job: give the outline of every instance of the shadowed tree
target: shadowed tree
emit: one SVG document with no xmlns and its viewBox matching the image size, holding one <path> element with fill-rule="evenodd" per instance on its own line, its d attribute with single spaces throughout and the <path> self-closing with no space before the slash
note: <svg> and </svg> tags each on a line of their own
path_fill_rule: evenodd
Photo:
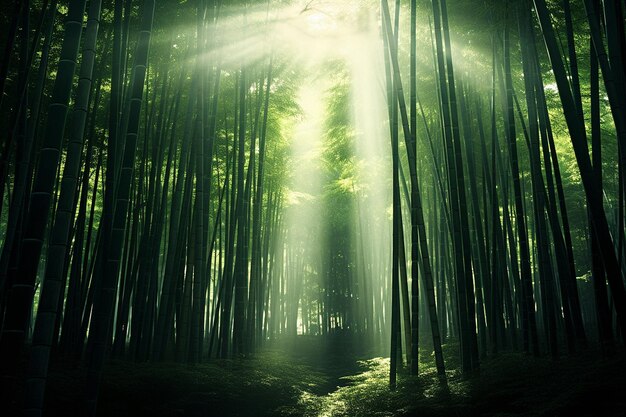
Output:
<svg viewBox="0 0 626 417">
<path fill-rule="evenodd" d="M 63 43 L 47 118 L 46 128 L 29 200 L 28 211 L 24 220 L 24 229 L 19 248 L 18 273 L 11 287 L 4 317 L 4 322 L 0 339 L 0 355 L 2 386 L 4 401 L 8 401 L 14 388 L 14 382 L 27 328 L 33 300 L 35 282 L 46 228 L 48 221 L 56 175 L 60 163 L 61 149 L 77 57 L 82 34 L 83 18 L 86 2 L 82 0 L 74 0 L 69 3 L 68 14 L 65 22 Z"/>
</svg>

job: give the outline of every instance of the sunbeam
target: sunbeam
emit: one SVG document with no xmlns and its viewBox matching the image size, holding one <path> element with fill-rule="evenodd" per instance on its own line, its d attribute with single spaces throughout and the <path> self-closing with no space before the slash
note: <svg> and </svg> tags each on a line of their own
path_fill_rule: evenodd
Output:
<svg viewBox="0 0 626 417">
<path fill-rule="evenodd" d="M 545 0 L 6 0 L 0 5 L 0 416 L 232 417 L 487 416 L 624 416 L 626 364 L 623 344 L 626 333 L 626 38 L 624 1 Z"/>
</svg>

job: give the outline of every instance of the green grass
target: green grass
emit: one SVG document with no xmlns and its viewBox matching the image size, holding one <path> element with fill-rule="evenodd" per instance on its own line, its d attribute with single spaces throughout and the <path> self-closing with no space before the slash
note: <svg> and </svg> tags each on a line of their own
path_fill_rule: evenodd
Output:
<svg viewBox="0 0 626 417">
<path fill-rule="evenodd" d="M 319 399 L 316 415 L 327 417 L 396 416 L 444 417 L 477 416 L 553 417 L 560 416 L 626 416 L 626 363 L 623 357 L 607 360 L 599 360 L 595 355 L 584 354 L 554 362 L 548 359 L 534 358 L 522 354 L 507 353 L 483 362 L 480 372 L 470 378 L 464 378 L 456 371 L 448 371 L 447 384 L 440 382 L 432 365 L 422 364 L 419 379 L 400 372 L 397 389 L 392 391 L 388 384 L 389 359 L 379 358 L 363 362 L 365 370 L 359 374 L 347 378 L 351 383 Z"/>
<path fill-rule="evenodd" d="M 121 361 L 113 361 L 108 364 L 105 373 L 99 403 L 99 416 L 150 416 L 155 417 L 178 416 L 273 416 L 284 404 L 294 405 L 300 414 L 302 407 L 298 407 L 298 399 L 305 390 L 313 391 L 327 383 L 326 376 L 306 366 L 287 361 L 277 352 L 266 352 L 248 359 L 221 360 L 193 366 L 174 363 L 145 363 L 139 364 Z M 47 408 L 63 410 L 69 415 L 77 415 L 80 398 L 80 387 L 77 383 L 77 375 L 82 371 L 71 368 L 55 367 L 49 392 Z"/>
<path fill-rule="evenodd" d="M 314 417 L 497 416 L 523 417 L 592 416 L 624 416 L 626 412 L 626 364 L 623 351 L 611 360 L 600 360 L 596 352 L 585 353 L 557 361 L 514 353 L 503 354 L 482 362 L 480 373 L 464 379 L 455 368 L 447 372 L 447 384 L 440 383 L 429 351 L 421 352 L 420 376 L 414 379 L 403 370 L 399 374 L 397 390 L 390 390 L 388 383 L 389 361 L 339 340 L 329 342 L 314 338 L 301 338 L 279 346 L 272 347 L 250 358 L 223 360 L 192 366 L 174 363 L 134 363 L 122 361 L 110 361 L 104 376 L 99 406 L 99 416 L 201 417 L 266 417 Z M 47 398 L 48 415 L 77 416 L 81 393 L 80 378 L 83 371 L 68 364 L 58 364 L 52 369 Z M 443 348 L 449 363 L 453 365 L 457 347 L 451 343 Z"/>
</svg>

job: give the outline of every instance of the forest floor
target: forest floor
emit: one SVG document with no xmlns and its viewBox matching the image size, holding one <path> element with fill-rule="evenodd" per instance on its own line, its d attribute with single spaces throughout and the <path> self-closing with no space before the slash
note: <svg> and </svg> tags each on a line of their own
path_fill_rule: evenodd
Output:
<svg viewBox="0 0 626 417">
<path fill-rule="evenodd" d="M 555 361 L 545 358 L 534 358 L 516 353 L 504 353 L 482 362 L 480 373 L 469 378 L 462 378 L 456 370 L 449 370 L 447 386 L 440 383 L 428 353 L 423 351 L 419 379 L 400 372 L 397 390 L 391 391 L 388 384 L 388 359 L 374 358 L 342 341 L 330 341 L 317 338 L 299 338 L 291 343 L 269 348 L 249 358 L 216 361 L 194 366 L 171 363 L 135 363 L 120 361 L 110 362 L 105 373 L 99 403 L 99 416 L 123 417 L 296 417 L 341 417 L 378 416 L 383 417 L 428 416 L 447 417 L 491 416 L 524 417 L 588 416 L 601 417 L 626 416 L 626 356 L 622 350 L 611 359 L 599 359 L 598 352 L 584 352 Z M 52 369 L 47 393 L 46 416 L 76 416 L 81 393 L 78 375 L 81 371 L 71 366 L 59 364 Z M 454 366 L 453 353 L 456 347 L 448 345 L 447 349 L 450 365 Z"/>
</svg>

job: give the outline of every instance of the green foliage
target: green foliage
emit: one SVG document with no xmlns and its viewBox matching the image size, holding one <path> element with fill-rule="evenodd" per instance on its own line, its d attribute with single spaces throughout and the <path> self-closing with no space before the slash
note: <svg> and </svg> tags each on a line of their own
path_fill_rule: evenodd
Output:
<svg viewBox="0 0 626 417">
<path fill-rule="evenodd" d="M 357 361 L 348 345 L 340 344 L 340 349 L 326 351 L 319 337 L 294 341 L 291 351 L 284 340 L 281 348 L 265 351 L 254 358 L 220 361 L 191 366 L 171 363 L 136 363 L 114 361 L 104 374 L 101 415 L 130 416 L 214 416 L 339 417 L 468 416 L 507 416 L 511 417 L 552 416 L 619 416 L 625 405 L 622 394 L 626 386 L 624 358 L 598 360 L 591 351 L 557 362 L 546 359 L 531 358 L 522 354 L 506 353 L 484 362 L 480 374 L 464 380 L 456 370 L 448 372 L 448 385 L 443 385 L 437 378 L 434 363 L 428 352 L 421 351 L 421 375 L 417 379 L 401 371 L 396 391 L 388 388 L 389 359 L 380 357 Z M 76 377 L 80 370 L 68 363 L 59 363 L 53 368 L 48 403 L 49 411 L 63 410 L 64 415 L 73 416 L 81 392 Z M 456 350 L 456 344 L 444 345 L 445 354 Z"/>
<path fill-rule="evenodd" d="M 266 352 L 252 359 L 223 360 L 191 366 L 174 363 L 145 363 L 141 364 L 119 361 L 113 361 L 105 372 L 102 391 L 100 415 L 131 416 L 219 415 L 224 416 L 270 416 L 281 414 L 288 409 L 284 404 L 292 404 L 301 411 L 297 403 L 301 393 L 326 384 L 326 376 L 306 366 L 287 360 L 278 352 Z M 52 410 L 64 410 L 67 416 L 75 416 L 81 401 L 76 396 L 80 394 L 80 388 L 77 384 L 76 369 L 70 365 L 53 371 L 54 382 L 47 406 Z"/>
<path fill-rule="evenodd" d="M 70 288 L 79 288 L 81 298 L 100 299 L 102 254 L 109 255 L 96 242 L 109 244 L 108 236 L 96 238 L 104 213 L 105 178 L 124 183 L 129 205 L 107 209 L 119 216 L 114 245 L 123 255 L 114 260 L 123 265 L 120 284 L 115 283 L 116 329 L 112 329 L 118 358 L 129 354 L 126 344 L 142 337 L 146 347 L 154 343 L 147 334 L 165 331 L 152 317 L 132 327 L 142 308 L 158 315 L 165 304 L 160 296 L 171 287 L 177 311 L 166 321 L 175 348 L 184 350 L 192 305 L 196 315 L 195 332 L 210 328 L 209 317 L 231 317 L 225 300 L 216 301 L 232 268 L 246 272 L 252 248 L 240 244 L 250 231 L 254 208 L 261 207 L 258 244 L 263 243 L 262 267 L 268 266 L 262 285 L 265 314 L 251 326 L 281 321 L 261 336 L 268 339 L 302 320 L 314 335 L 322 332 L 323 320 L 336 320 L 329 330 L 349 333 L 351 316 L 370 315 L 369 329 L 384 338 L 388 329 L 389 229 L 389 214 L 381 208 L 389 195 L 370 189 L 364 174 L 368 163 L 383 165 L 388 152 L 375 161 L 365 161 L 356 150 L 360 136 L 355 118 L 354 76 L 341 53 L 322 54 L 324 63 L 305 63 L 316 51 L 283 49 L 285 27 L 322 14 L 330 2 L 274 0 L 207 2 L 165 0 L 157 2 L 149 58 L 140 59 L 141 2 L 125 1 L 124 20 L 115 22 L 112 2 L 105 2 L 96 46 L 94 80 L 102 84 L 102 101 L 86 106 L 93 158 L 83 158 L 80 169 L 89 173 L 86 209 L 92 235 L 90 246 L 65 253 L 67 276 L 79 254 L 87 260 L 80 281 L 64 280 L 57 317 L 69 317 Z M 420 377 L 415 379 L 402 372 L 395 392 L 387 386 L 389 359 L 377 358 L 359 361 L 359 374 L 352 369 L 340 379 L 329 371 L 333 364 L 325 363 L 323 373 L 279 351 L 269 351 L 249 360 L 226 360 L 189 367 L 181 364 L 113 362 L 105 373 L 101 413 L 115 415 L 224 415 L 345 416 L 459 415 L 476 411 L 502 415 L 555 415 L 576 413 L 592 383 L 624 385 L 608 365 L 623 369 L 623 362 L 579 364 L 572 359 L 560 364 L 509 354 L 484 362 L 481 376 L 467 381 L 458 375 L 458 347 L 454 342 L 444 346 L 450 384 L 440 385 L 429 349 L 421 351 Z M 536 226 L 529 153 L 522 130 L 527 114 L 518 30 L 518 6 L 529 2 L 477 1 L 449 0 L 452 51 L 458 92 L 466 91 L 470 130 L 462 126 L 463 139 L 475 140 L 473 151 L 478 166 L 491 163 L 478 146 L 477 119 L 482 116 L 488 143 L 492 133 L 500 136 L 496 191 L 501 194 L 493 213 L 503 212 L 504 191 L 511 188 L 505 132 L 501 67 L 504 29 L 511 32 L 512 85 L 519 100 L 519 117 L 515 108 L 516 138 L 529 231 Z M 426 120 L 418 116 L 418 175 L 424 199 L 428 237 L 439 279 L 450 278 L 451 242 L 438 221 L 449 196 L 436 187 L 449 188 L 441 135 L 440 100 L 432 51 L 431 1 L 418 0 L 417 90 Z M 544 50 L 538 25 L 533 22 L 541 76 L 560 166 L 588 337 L 594 321 L 587 205 L 551 64 Z M 18 33 L 11 53 L 0 123 L 5 128 L 18 107 L 22 42 L 35 53 L 24 110 L 41 94 L 43 110 L 49 107 L 64 35 L 63 22 L 70 9 L 66 0 L 56 5 L 49 64 L 42 91 L 34 91 L 43 40 Z M 292 151 L 298 122 L 306 116 L 297 99 L 304 81 L 325 78 L 330 86 L 323 94 L 324 112 L 320 135 L 321 150 L 314 164 L 321 174 L 319 195 L 289 188 L 290 181 L 301 173 Z M 124 163 L 127 170 L 118 177 L 107 171 L 112 83 L 112 40 L 115 29 L 123 32 L 119 121 L 122 139 L 130 119 L 137 128 L 137 157 Z M 233 171 L 250 172 L 252 196 L 258 180 L 251 162 L 261 151 L 251 146 L 255 117 L 271 55 L 273 66 L 266 133 L 267 144 L 262 198 L 257 206 L 251 195 L 244 205 L 251 215 L 239 214 L 232 200 L 242 200 L 243 177 Z M 615 217 L 618 192 L 617 140 L 609 103 L 601 81 L 600 97 L 605 205 L 608 217 Z M 12 218 L 42 217 L 41 227 L 53 222 L 45 209 L 21 207 L 10 213 L 23 132 L 2 139 L 8 144 L 0 224 L 3 239 Z M 590 52 L 587 19 L 583 7 L 573 7 L 574 41 L 578 55 L 583 114 L 590 114 Z M 59 363 L 53 374 L 56 382 L 48 398 L 52 410 L 65 410 L 71 415 L 80 401 L 75 364 Z M 298 241 L 282 242 L 286 227 L 282 204 L 301 214 L 315 213 L 321 224 L 310 224 Z M 398 60 L 407 100 L 409 58 L 408 5 L 400 1 Z M 485 216 L 485 233 L 495 237 L 483 171 L 477 166 L 478 213 Z M 25 121 L 39 146 L 48 126 L 55 125 L 54 117 L 42 110 Z M 214 154 L 202 165 L 193 160 L 185 169 L 183 148 L 215 142 Z M 566 33 L 560 0 L 547 1 L 557 35 Z M 189 178 L 185 213 L 174 210 L 174 187 Z M 139 60 L 147 63 L 145 85 L 130 88 L 131 70 Z M 77 324 L 92 333 L 91 301 L 81 300 L 80 313 Z M 200 230 L 205 239 L 217 235 L 213 249 L 193 260 Z M 35 33 L 44 1 L 31 1 L 29 36 Z M 68 132 L 60 132 L 59 182 L 67 161 Z M 28 265 L 32 259 L 19 252 L 23 241 L 4 243 L 8 254 Z M 70 110 L 78 100 L 78 76 L 67 80 Z M 44 151 L 35 148 L 26 167 L 48 162 Z M 165 274 L 167 256 L 177 261 L 174 286 L 164 285 L 175 274 Z M 1 25 L 9 27 L 13 12 L 8 3 L 0 7 Z M 242 268 L 225 265 L 225 254 L 236 250 Z M 523 381 L 551 378 L 553 373 L 559 376 L 546 385 L 522 386 Z M 246 120 L 238 136 L 241 96 L 246 100 Z M 35 319 L 41 290 L 38 284 L 33 305 L 24 308 Z M 218 222 L 217 197 L 225 188 L 226 202 Z M 359 310 L 365 297 L 375 301 L 375 312 Z M 72 248 L 85 236 L 71 234 L 62 243 Z M 376 0 L 353 0 L 361 7 L 377 10 Z M 197 204 L 200 193 L 210 192 L 209 207 Z M 449 288 L 448 314 L 454 314 L 454 288 Z M 408 176 L 405 143 L 401 141 L 402 167 Z M 570 380 L 590 372 L 590 380 L 574 385 Z M 349 16 L 336 14 L 335 23 L 347 25 Z M 169 155 L 173 161 L 168 181 L 164 172 Z M 103 164 L 96 185 L 95 168 L 99 156 Z M 199 277 L 210 254 L 209 276 Z M 211 116 L 216 118 L 215 135 L 208 133 Z M 234 156 L 239 144 L 243 152 L 240 165 Z M 386 126 L 380 140 L 389 150 Z M 381 181 L 390 190 L 390 170 Z M 199 30 L 205 29 L 205 46 L 199 42 Z M 494 133 L 490 121 L 492 103 L 495 110 Z M 228 231 L 238 213 L 242 223 Z M 117 149 L 135 150 L 124 140 Z M 219 335 L 228 342 L 230 325 Z M 59 321 L 51 331 L 70 327 Z M 242 318 L 261 313 L 241 310 Z M 432 135 L 432 149 L 426 138 L 426 127 Z M 49 237 L 36 240 L 47 249 Z M 520 290 L 512 284 L 513 303 Z M 205 175 L 209 189 L 198 186 Z M 505 272 L 511 272 L 511 261 L 505 260 Z M 180 239 L 179 250 L 172 250 L 174 240 Z M 3 33 L 0 44 L 11 46 Z M 492 57 L 497 67 L 492 81 Z M 561 305 L 553 309 L 561 320 Z M 536 288 L 544 277 L 534 276 Z M 484 219 L 472 219 L 471 228 Z M 471 271 L 479 271 L 474 258 Z M 510 228 L 519 231 L 517 219 Z M 529 238 L 536 245 L 535 230 Z"/>
<path fill-rule="evenodd" d="M 485 362 L 481 374 L 468 379 L 461 378 L 457 372 L 450 373 L 447 386 L 438 380 L 432 361 L 418 379 L 401 373 L 396 390 L 390 390 L 388 383 L 389 359 L 377 358 L 361 362 L 363 372 L 345 378 L 348 384 L 323 397 L 317 397 L 305 392 L 300 398 L 300 403 L 308 407 L 305 416 L 333 417 L 398 416 L 472 416 L 481 415 L 529 417 L 534 416 L 599 415 L 600 410 L 608 416 L 617 416 L 623 401 L 618 399 L 626 381 L 618 369 L 623 369 L 623 359 L 610 363 L 590 362 L 570 359 L 560 364 L 541 359 L 531 359 L 518 354 L 506 354 Z M 589 390 L 596 392 L 599 397 L 588 397 Z"/>
</svg>

